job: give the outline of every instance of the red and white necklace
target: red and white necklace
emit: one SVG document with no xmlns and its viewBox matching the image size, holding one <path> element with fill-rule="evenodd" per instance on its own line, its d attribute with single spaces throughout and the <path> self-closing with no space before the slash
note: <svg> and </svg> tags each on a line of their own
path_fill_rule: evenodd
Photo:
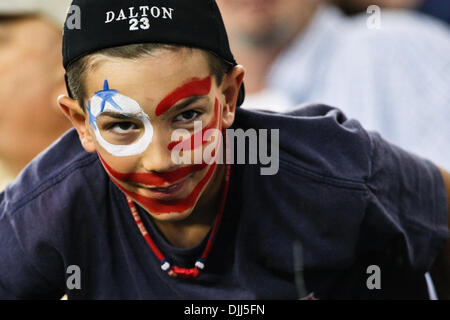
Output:
<svg viewBox="0 0 450 320">
<path fill-rule="evenodd" d="M 209 254 L 216 236 L 219 227 L 221 223 L 229 186 L 230 174 L 231 168 L 229 163 L 226 167 L 225 186 L 220 205 L 220 211 L 216 217 L 205 248 L 201 256 L 197 259 L 193 268 L 182 268 L 171 264 L 169 260 L 166 258 L 153 241 L 141 219 L 134 203 L 130 197 L 126 196 L 128 205 L 136 224 L 151 250 L 160 261 L 162 270 L 172 277 L 183 278 L 196 278 L 205 267 L 205 262 Z"/>
</svg>

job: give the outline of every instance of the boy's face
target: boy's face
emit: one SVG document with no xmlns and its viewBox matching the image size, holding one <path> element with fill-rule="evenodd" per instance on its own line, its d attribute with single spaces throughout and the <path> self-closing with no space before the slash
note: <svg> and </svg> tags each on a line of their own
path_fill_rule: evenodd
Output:
<svg viewBox="0 0 450 320">
<path fill-rule="evenodd" d="M 235 79 L 227 75 L 222 84 L 218 86 L 202 51 L 182 49 L 174 51 L 161 50 L 152 55 L 135 60 L 115 58 L 102 58 L 87 76 L 85 85 L 89 100 L 85 105 L 84 133 L 80 133 L 85 149 L 98 153 L 105 169 L 115 184 L 127 195 L 142 206 L 156 219 L 165 221 L 180 220 L 189 216 L 202 195 L 208 194 L 208 189 L 221 183 L 220 165 L 213 161 L 194 161 L 195 149 L 220 149 L 222 141 L 215 137 L 208 138 L 204 134 L 207 129 L 221 131 L 231 126 L 234 119 L 234 113 L 237 94 L 243 75 Z M 173 152 L 185 159 L 184 163 L 178 164 L 174 162 Z M 173 141 L 172 136 L 173 132 L 181 132 L 180 137 Z M 213 151 L 210 158 L 217 156 L 221 153 Z M 236 88 L 230 91 L 230 86 Z"/>
</svg>

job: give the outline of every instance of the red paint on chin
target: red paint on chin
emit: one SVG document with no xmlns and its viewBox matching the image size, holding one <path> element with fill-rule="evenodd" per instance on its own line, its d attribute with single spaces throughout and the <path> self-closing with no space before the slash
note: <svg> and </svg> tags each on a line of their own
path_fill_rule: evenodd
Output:
<svg viewBox="0 0 450 320">
<path fill-rule="evenodd" d="M 188 197 L 180 199 L 162 200 L 148 197 L 126 189 L 118 183 L 118 181 L 127 182 L 131 181 L 138 182 L 158 182 L 161 177 L 156 178 L 154 174 L 137 173 L 123 174 L 112 169 L 103 159 L 99 153 L 99 157 L 108 174 L 115 185 L 123 192 L 152 214 L 159 215 L 171 213 L 182 213 L 194 207 L 199 198 L 201 193 L 211 179 L 217 166 L 217 161 L 214 161 L 212 165 L 210 165 L 208 170 L 205 175 L 201 180 L 194 188 Z M 190 173 L 200 171 L 207 167 L 208 165 L 206 163 L 184 167 L 171 173 L 165 173 L 171 175 L 170 178 L 185 176 Z M 216 160 L 220 154 L 215 152 Z M 165 176 L 165 181 L 168 181 L 169 176 Z M 219 147 L 221 146 L 221 140 L 219 140 Z"/>
<path fill-rule="evenodd" d="M 212 83 L 212 79 L 210 76 L 204 79 L 193 78 L 187 83 L 176 89 L 171 93 L 164 98 L 158 105 L 155 112 L 157 117 L 163 114 L 175 104 L 179 101 L 186 98 L 193 96 L 200 96 L 209 94 L 211 87 Z"/>
</svg>

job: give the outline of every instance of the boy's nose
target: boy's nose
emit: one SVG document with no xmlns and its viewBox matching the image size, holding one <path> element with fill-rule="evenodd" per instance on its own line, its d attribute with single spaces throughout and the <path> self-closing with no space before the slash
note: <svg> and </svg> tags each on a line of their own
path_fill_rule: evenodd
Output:
<svg viewBox="0 0 450 320">
<path fill-rule="evenodd" d="M 162 173 L 174 170 L 178 166 L 172 161 L 171 157 L 171 153 L 168 147 L 169 142 L 164 139 L 158 138 L 159 134 L 155 131 L 154 137 L 151 143 L 142 156 L 142 165 L 144 169 L 148 172 Z"/>
</svg>

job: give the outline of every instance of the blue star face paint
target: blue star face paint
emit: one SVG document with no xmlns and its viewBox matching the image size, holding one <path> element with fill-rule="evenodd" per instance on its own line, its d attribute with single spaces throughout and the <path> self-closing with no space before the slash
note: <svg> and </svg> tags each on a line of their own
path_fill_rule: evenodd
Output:
<svg viewBox="0 0 450 320">
<path fill-rule="evenodd" d="M 89 123 L 93 130 L 98 141 L 103 148 L 112 155 L 120 157 L 133 156 L 140 154 L 146 150 L 152 141 L 153 135 L 153 127 L 148 116 L 136 101 L 109 88 L 109 83 L 105 79 L 103 90 L 96 92 L 94 96 L 88 101 L 87 109 L 89 116 Z M 100 121 L 103 125 L 98 125 Z M 110 124 L 106 124 L 109 120 Z"/>
<path fill-rule="evenodd" d="M 122 111 L 122 108 L 115 102 L 113 98 L 118 94 L 118 91 L 109 89 L 109 84 L 107 80 L 104 81 L 104 86 L 103 90 L 96 92 L 95 95 L 96 96 L 102 99 L 101 108 L 100 112 L 104 112 L 105 106 L 106 108 L 106 103 L 108 103 L 115 108 L 120 111 Z"/>
</svg>

